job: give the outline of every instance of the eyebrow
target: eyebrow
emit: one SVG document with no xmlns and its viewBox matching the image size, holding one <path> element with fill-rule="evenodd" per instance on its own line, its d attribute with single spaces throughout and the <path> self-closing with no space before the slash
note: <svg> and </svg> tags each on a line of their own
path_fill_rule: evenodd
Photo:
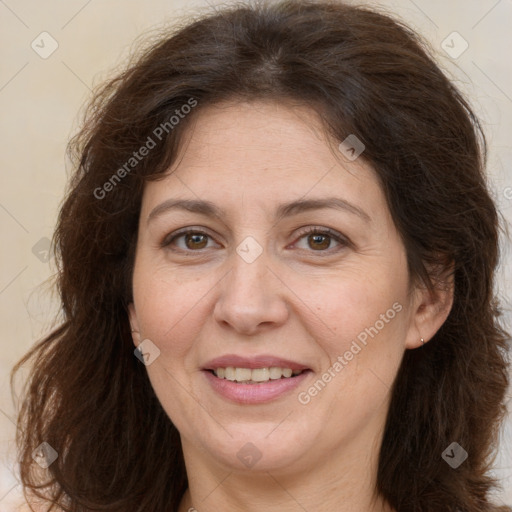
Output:
<svg viewBox="0 0 512 512">
<path fill-rule="evenodd" d="M 301 199 L 279 205 L 276 210 L 275 217 L 277 221 L 290 216 L 309 211 L 323 209 L 336 209 L 350 213 L 359 217 L 367 223 L 371 222 L 371 218 L 365 211 L 345 200 L 337 197 L 329 197 L 318 199 Z M 177 209 L 200 214 L 211 217 L 215 217 L 220 219 L 226 215 L 225 211 L 209 201 L 201 200 L 175 199 L 168 199 L 155 207 L 148 216 L 147 223 L 166 212 Z"/>
</svg>

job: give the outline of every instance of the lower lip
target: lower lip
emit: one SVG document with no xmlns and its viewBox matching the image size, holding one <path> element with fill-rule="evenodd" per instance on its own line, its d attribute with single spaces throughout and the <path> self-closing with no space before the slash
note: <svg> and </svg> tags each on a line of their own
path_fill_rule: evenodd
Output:
<svg viewBox="0 0 512 512">
<path fill-rule="evenodd" d="M 277 379 L 257 384 L 248 384 L 238 383 L 221 378 L 216 377 L 212 372 L 204 370 L 205 375 L 213 389 L 223 397 L 235 402 L 243 404 L 256 404 L 268 402 L 276 399 L 298 387 L 311 372 L 309 369 L 294 377 Z"/>
</svg>

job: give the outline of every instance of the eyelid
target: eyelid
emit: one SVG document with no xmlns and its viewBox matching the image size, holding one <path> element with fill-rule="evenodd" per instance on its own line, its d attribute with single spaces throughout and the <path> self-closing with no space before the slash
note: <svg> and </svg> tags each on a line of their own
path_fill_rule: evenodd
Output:
<svg viewBox="0 0 512 512">
<path fill-rule="evenodd" d="M 318 234 L 328 236 L 336 241 L 340 246 L 336 249 L 331 249 L 315 251 L 311 250 L 307 252 L 329 255 L 342 249 L 345 247 L 351 247 L 352 243 L 346 236 L 328 227 L 315 226 L 313 225 L 300 229 L 296 236 L 295 240 L 292 245 L 309 234 Z M 173 232 L 165 236 L 160 244 L 161 247 L 164 248 L 171 244 L 176 239 L 188 234 L 200 234 L 205 235 L 217 243 L 214 236 L 208 232 L 205 228 L 200 227 L 188 226 Z M 192 250 L 178 249 L 177 252 L 201 253 L 207 249 Z"/>
<path fill-rule="evenodd" d="M 160 244 L 161 247 L 165 247 L 167 246 L 176 239 L 184 235 L 189 234 L 202 234 L 208 236 L 210 239 L 215 240 L 215 237 L 206 229 L 201 227 L 187 226 L 171 233 L 166 235 L 163 239 Z M 188 251 L 191 252 L 201 252 L 199 251 Z"/>
<path fill-rule="evenodd" d="M 309 226 L 303 229 L 297 234 L 297 238 L 294 244 L 301 239 L 307 235 L 312 234 L 326 235 L 335 240 L 340 246 L 336 249 L 330 249 L 322 251 L 317 251 L 311 250 L 307 252 L 317 253 L 327 255 L 337 252 L 341 249 L 345 247 L 352 247 L 353 245 L 351 241 L 347 237 L 333 229 L 326 227 L 318 226 L 312 225 L 314 226 Z"/>
</svg>

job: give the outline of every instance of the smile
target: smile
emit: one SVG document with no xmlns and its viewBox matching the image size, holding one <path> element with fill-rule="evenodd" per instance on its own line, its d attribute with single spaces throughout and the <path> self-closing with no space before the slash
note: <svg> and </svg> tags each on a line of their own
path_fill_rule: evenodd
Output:
<svg viewBox="0 0 512 512">
<path fill-rule="evenodd" d="M 212 372 L 219 378 L 239 383 L 242 382 L 248 384 L 256 384 L 284 378 L 290 378 L 299 375 L 304 370 L 293 370 L 290 368 L 272 367 L 258 368 L 257 369 L 233 367 L 228 367 L 224 368 L 218 368 Z"/>
<path fill-rule="evenodd" d="M 274 367 L 255 369 L 227 367 L 214 370 L 203 370 L 203 374 L 212 390 L 223 399 L 233 403 L 251 405 L 267 403 L 288 396 L 313 372 L 309 369 L 292 371 L 288 368 Z M 271 370 L 274 377 L 271 377 Z"/>
</svg>

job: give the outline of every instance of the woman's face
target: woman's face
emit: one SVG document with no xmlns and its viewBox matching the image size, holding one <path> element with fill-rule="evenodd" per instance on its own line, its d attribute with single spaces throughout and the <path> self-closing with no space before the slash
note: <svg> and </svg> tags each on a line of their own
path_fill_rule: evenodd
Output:
<svg viewBox="0 0 512 512">
<path fill-rule="evenodd" d="M 147 183 L 143 196 L 133 281 L 134 301 L 129 310 L 136 346 L 143 340 L 148 374 L 160 403 L 180 432 L 186 457 L 193 454 L 216 467 L 259 470 L 310 468 L 312 464 L 324 464 L 341 454 L 350 459 L 376 455 L 389 403 L 390 390 L 405 349 L 418 347 L 432 332 L 421 332 L 421 296 L 410 290 L 405 251 L 373 170 L 351 151 L 335 156 L 323 138 L 320 121 L 310 109 L 260 101 L 204 108 L 186 137 L 183 153 L 163 180 Z"/>
</svg>

